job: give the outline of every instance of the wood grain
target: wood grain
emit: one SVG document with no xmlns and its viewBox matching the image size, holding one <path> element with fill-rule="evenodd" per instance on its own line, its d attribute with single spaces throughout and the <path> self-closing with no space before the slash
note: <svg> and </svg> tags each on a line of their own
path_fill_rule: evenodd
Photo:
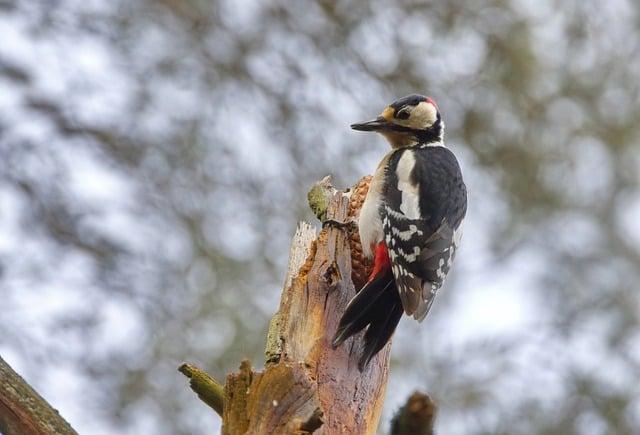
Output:
<svg viewBox="0 0 640 435">
<path fill-rule="evenodd" d="M 390 344 L 386 346 L 373 360 L 362 374 L 358 371 L 357 363 L 361 350 L 361 333 L 336 350 L 331 348 L 330 339 L 348 302 L 356 294 L 352 278 L 352 257 L 353 231 L 328 226 L 315 238 L 315 231 L 308 224 L 300 223 L 293 241 L 289 265 L 279 308 L 271 323 L 266 353 L 267 361 L 265 371 L 254 372 L 247 361 L 242 363 L 240 372 L 229 375 L 225 389 L 223 433 L 228 435 L 273 433 L 294 434 L 375 434 L 378 425 L 387 383 Z M 327 207 L 316 214 L 341 222 L 357 216 L 364 196 L 362 185 L 357 192 L 362 200 L 356 201 L 352 195 L 335 190 L 325 178 L 324 185 Z"/>
</svg>

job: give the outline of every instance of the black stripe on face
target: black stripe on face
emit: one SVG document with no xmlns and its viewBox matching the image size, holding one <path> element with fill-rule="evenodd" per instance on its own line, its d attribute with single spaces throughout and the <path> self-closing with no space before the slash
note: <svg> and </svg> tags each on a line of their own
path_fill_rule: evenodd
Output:
<svg viewBox="0 0 640 435">
<path fill-rule="evenodd" d="M 415 129 L 408 127 L 390 123 L 386 128 L 389 131 L 410 135 L 415 137 L 419 143 L 432 143 L 440 141 L 442 132 L 441 118 L 438 111 L 436 122 L 433 125 L 426 129 Z"/>
</svg>

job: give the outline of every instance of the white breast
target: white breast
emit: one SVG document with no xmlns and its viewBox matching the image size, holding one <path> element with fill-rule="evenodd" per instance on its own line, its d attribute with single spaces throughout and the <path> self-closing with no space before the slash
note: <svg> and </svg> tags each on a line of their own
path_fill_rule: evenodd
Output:
<svg viewBox="0 0 640 435">
<path fill-rule="evenodd" d="M 391 152 L 383 158 L 375 172 L 359 216 L 359 232 L 364 256 L 368 258 L 372 257 L 375 246 L 384 239 L 382 223 L 379 212 L 382 199 L 382 190 L 385 176 L 384 172 Z"/>
</svg>

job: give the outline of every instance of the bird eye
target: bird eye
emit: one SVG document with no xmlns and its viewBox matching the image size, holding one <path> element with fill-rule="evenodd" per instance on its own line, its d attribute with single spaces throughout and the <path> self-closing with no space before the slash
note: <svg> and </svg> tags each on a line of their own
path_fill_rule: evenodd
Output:
<svg viewBox="0 0 640 435">
<path fill-rule="evenodd" d="M 410 114 L 409 110 L 407 107 L 403 107 L 403 108 L 397 111 L 395 115 L 396 118 L 404 120 L 409 118 Z"/>
</svg>

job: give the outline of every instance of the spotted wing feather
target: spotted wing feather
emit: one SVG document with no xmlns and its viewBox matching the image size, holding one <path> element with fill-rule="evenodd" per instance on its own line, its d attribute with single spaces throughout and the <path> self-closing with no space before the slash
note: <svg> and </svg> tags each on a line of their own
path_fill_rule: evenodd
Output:
<svg viewBox="0 0 640 435">
<path fill-rule="evenodd" d="M 437 291 L 442 285 L 449 270 L 455 254 L 454 231 L 445 221 L 435 232 L 426 235 L 424 230 L 426 226 L 424 220 L 409 219 L 399 213 L 387 207 L 383 223 L 383 229 L 396 283 L 405 312 L 419 320 L 425 317 L 432 303 Z"/>
<path fill-rule="evenodd" d="M 394 276 L 405 313 L 419 320 L 424 319 L 432 304 L 437 291 L 442 285 L 451 267 L 460 238 L 462 221 L 466 212 L 466 192 L 457 162 L 451 153 L 442 147 L 436 150 L 426 149 L 413 151 L 415 155 L 415 165 L 411 175 L 418 188 L 411 192 L 406 189 L 402 191 L 387 190 L 385 205 L 380 211 L 382 219 L 385 242 L 388 248 Z M 413 219 L 404 214 L 402 203 L 408 201 L 419 202 L 421 219 Z M 394 178 L 399 176 L 394 170 L 394 159 L 392 159 L 389 174 L 391 181 L 388 185 L 394 186 Z M 403 185 L 401 179 L 397 186 Z M 417 198 L 407 197 L 415 194 Z"/>
</svg>

